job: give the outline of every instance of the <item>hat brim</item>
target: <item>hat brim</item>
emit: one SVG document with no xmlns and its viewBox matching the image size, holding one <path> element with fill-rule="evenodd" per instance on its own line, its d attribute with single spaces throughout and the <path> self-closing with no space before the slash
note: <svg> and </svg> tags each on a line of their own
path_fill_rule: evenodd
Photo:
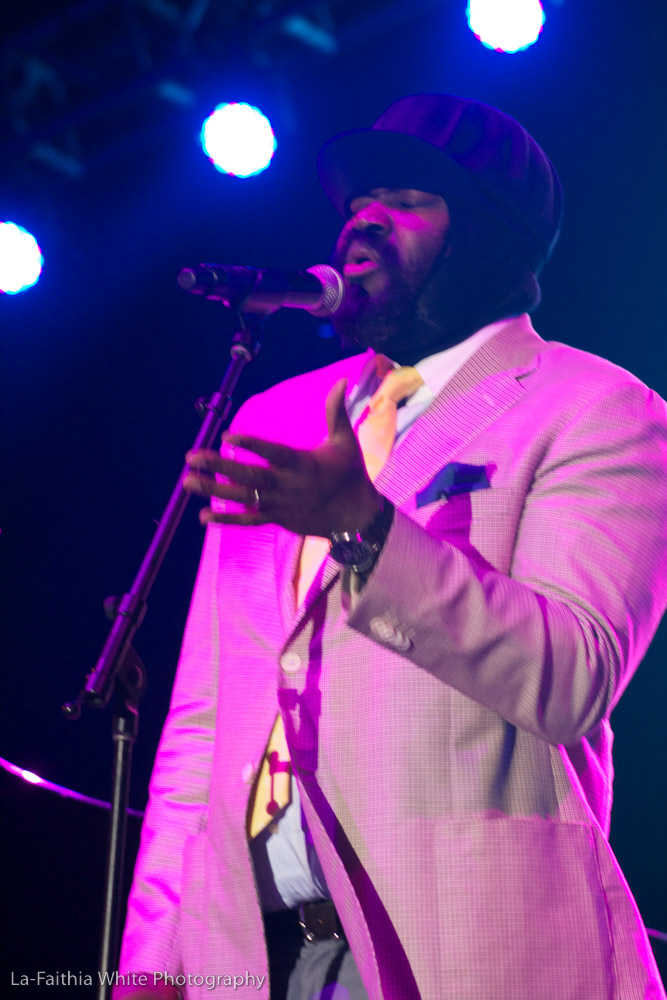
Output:
<svg viewBox="0 0 667 1000">
<path fill-rule="evenodd" d="M 414 189 L 442 195 L 446 199 L 462 191 L 474 189 L 479 196 L 480 190 L 471 174 L 444 152 L 428 142 L 409 134 L 375 129 L 364 129 L 336 135 L 322 147 L 318 159 L 318 172 L 323 189 L 336 209 L 346 218 L 350 213 L 349 206 L 351 199 L 377 188 Z"/>
</svg>

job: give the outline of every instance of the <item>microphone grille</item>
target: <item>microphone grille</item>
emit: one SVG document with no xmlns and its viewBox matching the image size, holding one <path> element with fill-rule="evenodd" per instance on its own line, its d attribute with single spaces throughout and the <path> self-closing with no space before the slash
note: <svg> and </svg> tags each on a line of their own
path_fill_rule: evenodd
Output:
<svg viewBox="0 0 667 1000">
<path fill-rule="evenodd" d="M 313 274 L 320 282 L 322 286 L 322 295 L 317 305 L 306 310 L 317 317 L 327 317 L 335 313 L 340 307 L 343 301 L 345 290 L 342 276 L 330 265 L 315 265 L 308 268 L 307 272 Z"/>
</svg>

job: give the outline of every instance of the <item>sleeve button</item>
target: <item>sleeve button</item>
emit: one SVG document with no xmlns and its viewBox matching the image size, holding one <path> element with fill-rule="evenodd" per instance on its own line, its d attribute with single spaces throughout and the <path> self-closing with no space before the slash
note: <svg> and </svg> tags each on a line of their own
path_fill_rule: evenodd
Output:
<svg viewBox="0 0 667 1000">
<path fill-rule="evenodd" d="M 412 645 L 412 640 L 389 621 L 382 617 L 376 617 L 370 620 L 369 627 L 371 632 L 378 640 L 395 649 L 402 651 L 408 650 Z"/>
<path fill-rule="evenodd" d="M 396 631 L 393 625 L 383 617 L 375 617 L 369 623 L 370 629 L 374 636 L 381 641 L 391 644 L 395 641 Z"/>
</svg>

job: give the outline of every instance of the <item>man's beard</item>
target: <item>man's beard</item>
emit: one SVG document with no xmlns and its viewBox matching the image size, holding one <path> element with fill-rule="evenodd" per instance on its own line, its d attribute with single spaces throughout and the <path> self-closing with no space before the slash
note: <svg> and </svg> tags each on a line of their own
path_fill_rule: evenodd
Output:
<svg viewBox="0 0 667 1000">
<path fill-rule="evenodd" d="M 414 273 L 406 272 L 391 245 L 378 246 L 366 237 L 367 245 L 373 248 L 387 276 L 384 294 L 371 296 L 357 283 L 347 283 L 347 293 L 342 308 L 332 316 L 332 326 L 345 345 L 368 347 L 385 354 L 398 364 L 409 365 L 460 342 L 482 327 L 501 318 L 533 311 L 541 301 L 539 283 L 524 255 L 520 241 L 514 232 L 484 206 L 469 205 L 457 227 L 454 217 L 445 243 L 427 275 L 416 281 Z M 339 271 L 344 267 L 346 247 L 334 253 L 330 261 Z"/>
<path fill-rule="evenodd" d="M 370 347 L 380 352 L 386 348 L 393 358 L 426 338 L 430 340 L 437 336 L 436 332 L 437 326 L 424 309 L 421 300 L 422 289 L 428 279 L 422 280 L 418 288 L 406 277 L 393 247 L 386 245 L 379 248 L 369 241 L 380 261 L 387 280 L 384 291 L 371 296 L 360 283 L 346 282 L 346 294 L 342 307 L 331 317 L 331 324 L 345 346 Z M 332 254 L 331 263 L 338 270 L 343 270 L 345 252 Z"/>
<path fill-rule="evenodd" d="M 343 307 L 331 318 L 332 326 L 344 345 L 370 347 L 377 351 L 382 351 L 387 344 L 394 344 L 414 328 L 418 313 L 418 295 L 399 280 L 392 279 L 387 287 L 387 293 L 380 298 L 371 298 L 364 288 L 356 283 L 348 287 Z"/>
</svg>

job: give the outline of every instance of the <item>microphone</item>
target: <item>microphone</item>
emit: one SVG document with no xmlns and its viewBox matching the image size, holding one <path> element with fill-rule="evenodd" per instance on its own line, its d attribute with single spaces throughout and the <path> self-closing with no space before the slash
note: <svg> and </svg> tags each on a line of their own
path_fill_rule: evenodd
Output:
<svg viewBox="0 0 667 1000">
<path fill-rule="evenodd" d="M 202 263 L 194 267 L 181 269 L 177 278 L 179 286 L 184 290 L 194 294 L 202 295 L 209 299 L 222 301 L 226 306 L 248 312 L 270 313 L 282 307 L 301 308 L 318 317 L 328 317 L 340 308 L 344 295 L 344 283 L 340 274 L 330 265 L 316 265 L 304 271 L 287 272 L 243 266 L 234 266 Z"/>
</svg>

